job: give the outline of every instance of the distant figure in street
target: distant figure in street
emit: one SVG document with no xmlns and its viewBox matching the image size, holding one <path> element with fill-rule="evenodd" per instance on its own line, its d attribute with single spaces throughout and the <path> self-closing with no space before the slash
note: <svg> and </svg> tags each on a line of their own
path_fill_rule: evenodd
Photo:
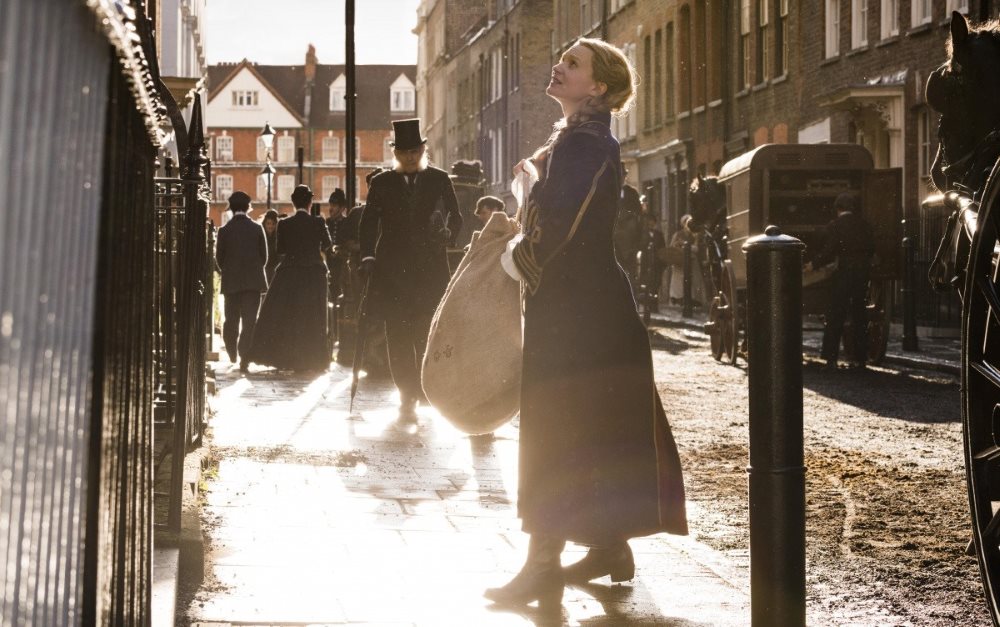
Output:
<svg viewBox="0 0 1000 627">
<path fill-rule="evenodd" d="M 247 216 L 250 206 L 250 196 L 241 191 L 234 191 L 229 198 L 229 206 L 234 216 L 219 230 L 216 248 L 216 260 L 221 272 L 221 291 L 224 296 L 224 311 L 223 340 L 230 361 L 235 364 L 238 356 L 240 371 L 246 373 L 249 365 L 248 355 L 253 339 L 262 292 L 268 288 L 264 269 L 269 256 L 264 229 Z"/>
<path fill-rule="evenodd" d="M 334 246 L 327 256 L 326 261 L 329 273 L 329 290 L 328 297 L 331 302 L 335 302 L 342 292 L 342 275 L 345 271 L 348 250 L 341 248 L 338 242 L 338 238 L 343 239 L 347 234 L 349 227 L 343 223 L 347 222 L 348 212 L 346 195 L 343 189 L 337 187 L 330 195 L 328 200 L 329 206 L 329 212 L 326 221 L 327 228 Z M 345 227 L 345 232 L 341 234 L 341 227 Z"/>
<path fill-rule="evenodd" d="M 277 231 L 279 215 L 274 209 L 267 211 L 263 217 L 262 224 L 266 237 L 268 258 L 265 267 L 265 272 L 269 286 L 273 280 L 275 271 L 280 259 L 276 249 L 277 237 Z"/>
<path fill-rule="evenodd" d="M 493 196 L 483 196 L 477 201 L 476 206 L 475 215 L 481 222 L 483 226 L 488 222 L 493 212 L 505 212 L 505 204 L 500 198 Z"/>
<path fill-rule="evenodd" d="M 643 232 L 643 226 L 641 217 L 642 207 L 638 191 L 633 187 L 624 181 L 628 171 L 621 162 L 621 179 L 623 183 L 620 192 L 620 206 L 615 224 L 614 235 L 614 243 L 617 260 L 631 280 L 637 279 L 637 253 L 640 249 Z"/>
<path fill-rule="evenodd" d="M 415 406 L 419 402 L 425 400 L 421 385 L 421 369 L 431 320 L 450 278 L 446 247 L 453 244 L 462 224 L 457 198 L 449 176 L 442 170 L 427 165 L 426 140 L 421 135 L 419 118 L 393 121 L 394 169 L 380 173 L 371 180 L 365 208 L 360 221 L 361 273 L 364 278 L 370 277 L 369 298 L 369 315 L 384 321 L 391 373 L 401 397 L 400 418 L 409 421 L 416 420 Z"/>
<path fill-rule="evenodd" d="M 505 270 L 524 284 L 523 345 L 520 409 L 518 511 L 523 531 L 530 534 L 527 559 L 519 573 L 506 585 L 487 590 L 484 596 L 503 606 L 522 606 L 537 600 L 541 611 L 558 613 L 565 583 L 580 585 L 609 575 L 612 581 L 632 580 L 636 566 L 627 540 L 661 532 L 687 534 L 684 489 L 679 455 L 654 382 L 649 337 L 636 308 L 628 277 L 616 259 L 613 242 L 621 195 L 620 147 L 610 130 L 611 113 L 627 111 L 634 99 L 636 74 L 623 51 L 601 40 L 582 38 L 567 50 L 553 68 L 546 93 L 560 104 L 564 115 L 549 140 L 530 159 L 541 177 L 532 187 L 522 220 L 522 235 L 500 259 Z M 567 540 L 590 547 L 584 559 L 563 569 L 559 558 Z M 524 168 L 524 161 L 515 167 L 515 176 Z"/>
<path fill-rule="evenodd" d="M 652 311 L 659 311 L 659 294 L 663 273 L 666 266 L 664 250 L 666 246 L 665 238 L 654 213 L 644 213 L 643 218 L 643 227 L 639 248 L 642 252 L 643 258 L 642 269 L 643 275 L 641 279 L 646 286 L 647 296 L 650 300 L 650 304 Z"/>
<path fill-rule="evenodd" d="M 296 209 L 294 216 L 278 221 L 277 238 L 277 252 L 282 258 L 261 309 L 250 359 L 259 364 L 299 371 L 327 370 L 330 361 L 327 346 L 327 271 L 321 254 L 333 245 L 323 218 L 310 215 L 309 210 L 313 195 L 308 185 L 298 185 L 290 197 Z"/>
<path fill-rule="evenodd" d="M 866 367 L 868 347 L 866 307 L 868 286 L 874 250 L 874 238 L 869 224 L 862 218 L 854 195 L 843 193 L 838 196 L 833 204 L 838 216 L 827 226 L 825 247 L 812 261 L 812 266 L 819 267 L 836 261 L 837 265 L 831 280 L 831 290 L 825 318 L 822 353 L 829 369 L 836 369 L 840 342 L 844 324 L 849 315 L 854 333 L 854 346 L 853 365 L 862 369 Z"/>
</svg>

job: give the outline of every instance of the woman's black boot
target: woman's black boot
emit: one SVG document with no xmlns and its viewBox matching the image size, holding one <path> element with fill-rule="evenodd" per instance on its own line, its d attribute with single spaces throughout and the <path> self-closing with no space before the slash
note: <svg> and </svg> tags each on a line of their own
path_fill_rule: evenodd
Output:
<svg viewBox="0 0 1000 627">
<path fill-rule="evenodd" d="M 563 569 L 564 580 L 568 584 L 584 584 L 594 579 L 610 575 L 612 582 L 628 581 L 634 577 L 635 567 L 633 554 L 626 541 L 609 547 L 592 547 L 583 559 Z"/>
<path fill-rule="evenodd" d="M 536 535 L 531 535 L 527 559 L 520 572 L 508 583 L 502 587 L 486 589 L 484 596 L 499 605 L 519 606 L 538 601 L 540 610 L 551 610 L 560 607 L 564 588 L 563 573 L 560 562 L 560 555 L 565 545 L 565 541 Z"/>
</svg>

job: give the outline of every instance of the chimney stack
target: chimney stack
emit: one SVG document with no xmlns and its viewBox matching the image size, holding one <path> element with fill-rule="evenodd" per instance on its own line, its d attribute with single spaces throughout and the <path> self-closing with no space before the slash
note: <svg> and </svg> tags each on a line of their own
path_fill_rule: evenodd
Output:
<svg viewBox="0 0 1000 627">
<path fill-rule="evenodd" d="M 305 88 L 304 91 L 304 116 L 309 121 L 311 114 L 311 103 L 317 63 L 316 51 L 314 45 L 309 44 L 306 55 L 304 69 Z"/>
</svg>

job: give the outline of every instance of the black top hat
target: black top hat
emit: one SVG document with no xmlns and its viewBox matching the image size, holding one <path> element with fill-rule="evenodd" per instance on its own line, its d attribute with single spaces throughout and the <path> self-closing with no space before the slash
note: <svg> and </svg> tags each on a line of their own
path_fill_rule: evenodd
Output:
<svg viewBox="0 0 1000 627">
<path fill-rule="evenodd" d="M 245 212 L 248 210 L 251 200 L 250 196 L 244 192 L 237 190 L 232 193 L 229 198 L 228 201 L 230 209 L 234 212 Z"/>
<path fill-rule="evenodd" d="M 344 206 L 347 204 L 346 195 L 343 189 L 339 188 L 335 188 L 335 189 L 331 194 L 328 201 L 330 205 L 337 205 Z"/>
<path fill-rule="evenodd" d="M 306 185 L 299 184 L 301 185 L 296 186 L 291 195 L 291 199 L 295 207 L 298 208 L 308 209 L 313 195 L 311 189 Z"/>
<path fill-rule="evenodd" d="M 402 150 L 409 150 L 420 146 L 426 143 L 427 139 L 421 136 L 420 125 L 420 118 L 410 118 L 412 119 L 397 120 L 392 122 L 394 131 L 394 140 L 391 144 L 396 148 Z"/>
</svg>

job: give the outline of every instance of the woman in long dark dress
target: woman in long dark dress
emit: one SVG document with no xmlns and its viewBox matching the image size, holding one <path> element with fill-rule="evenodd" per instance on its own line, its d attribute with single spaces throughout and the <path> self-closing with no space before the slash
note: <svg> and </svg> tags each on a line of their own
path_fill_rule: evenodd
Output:
<svg viewBox="0 0 1000 627">
<path fill-rule="evenodd" d="M 280 257 L 277 253 L 276 247 L 277 243 L 278 212 L 272 209 L 267 211 L 262 221 L 262 225 L 265 232 L 268 256 L 265 266 L 265 274 L 269 286 L 272 283 L 277 266 L 280 261 Z"/>
<path fill-rule="evenodd" d="M 600 40 L 580 39 L 553 69 L 547 93 L 561 104 L 565 116 L 550 139 L 531 160 L 541 177 L 531 190 L 522 225 L 523 237 L 503 261 L 506 270 L 525 284 L 524 342 L 520 421 L 518 513 L 530 538 L 527 560 L 519 574 L 505 586 L 488 590 L 486 596 L 498 603 L 520 605 L 538 600 L 541 606 L 559 606 L 565 583 L 583 583 L 609 574 L 614 582 L 633 578 L 634 563 L 627 539 L 662 532 L 687 533 L 683 482 L 677 450 L 653 380 L 652 359 L 647 333 L 638 315 L 627 276 L 614 257 L 613 236 L 621 185 L 619 144 L 610 131 L 610 114 L 627 108 L 634 97 L 634 71 L 620 50 Z M 591 547 L 584 559 L 563 570 L 559 558 L 567 539 Z"/>
<path fill-rule="evenodd" d="M 276 250 L 281 259 L 260 310 L 250 357 L 253 363 L 300 371 L 326 370 L 329 366 L 330 356 L 327 350 L 327 269 L 321 254 L 333 246 L 324 219 L 308 214 L 313 195 L 308 186 L 298 185 L 291 196 L 296 210 L 295 214 L 278 222 Z"/>
</svg>

